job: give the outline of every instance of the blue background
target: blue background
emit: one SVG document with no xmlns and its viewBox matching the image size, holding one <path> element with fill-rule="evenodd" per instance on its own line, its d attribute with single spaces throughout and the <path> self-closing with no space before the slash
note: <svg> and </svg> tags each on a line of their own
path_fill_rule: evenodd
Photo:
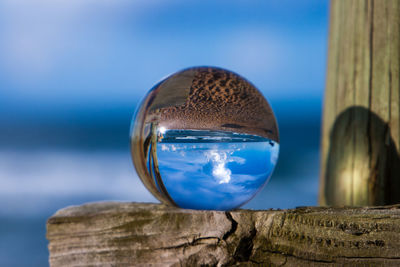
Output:
<svg viewBox="0 0 400 267">
<path fill-rule="evenodd" d="M 199 0 L 193 1 L 173 0 L 169 1 L 87 0 L 53 1 L 49 0 L 0 0 L 0 266 L 46 265 L 48 256 L 45 235 L 45 220 L 57 210 L 68 205 L 100 200 L 155 201 L 138 180 L 130 160 L 128 135 L 130 120 L 141 98 L 160 79 L 183 68 L 199 65 L 214 65 L 237 72 L 255 84 L 269 101 L 277 116 L 281 136 L 280 159 L 270 182 L 260 194 L 244 207 L 257 209 L 282 208 L 317 204 L 320 123 L 326 61 L 328 18 L 328 2 L 318 0 L 288 1 L 226 1 Z"/>
</svg>

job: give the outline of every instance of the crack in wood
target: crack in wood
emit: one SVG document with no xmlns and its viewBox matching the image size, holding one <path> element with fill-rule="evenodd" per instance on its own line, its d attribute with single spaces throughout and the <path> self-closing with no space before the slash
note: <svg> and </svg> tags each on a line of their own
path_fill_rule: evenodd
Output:
<svg viewBox="0 0 400 267">
<path fill-rule="evenodd" d="M 237 229 L 238 224 L 233 218 L 230 212 L 225 212 L 225 215 L 227 218 L 231 223 L 231 228 L 224 234 L 222 239 L 225 240 L 226 240 L 233 234 L 234 234 Z"/>
</svg>

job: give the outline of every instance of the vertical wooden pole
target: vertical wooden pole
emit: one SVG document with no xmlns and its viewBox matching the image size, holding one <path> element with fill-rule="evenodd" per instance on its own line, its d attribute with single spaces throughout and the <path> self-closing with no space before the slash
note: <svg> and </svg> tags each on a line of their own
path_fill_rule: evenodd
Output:
<svg viewBox="0 0 400 267">
<path fill-rule="evenodd" d="M 400 133 L 399 109 L 400 95 L 400 0 L 331 0 L 329 52 L 323 120 L 320 201 L 321 205 L 352 205 L 356 206 L 400 203 L 400 159 L 399 155 Z"/>
</svg>

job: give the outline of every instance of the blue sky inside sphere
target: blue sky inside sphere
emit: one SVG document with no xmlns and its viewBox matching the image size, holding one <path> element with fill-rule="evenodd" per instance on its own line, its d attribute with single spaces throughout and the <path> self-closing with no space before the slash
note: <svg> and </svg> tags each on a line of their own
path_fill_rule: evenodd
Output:
<svg viewBox="0 0 400 267">
<path fill-rule="evenodd" d="M 263 187 L 274 170 L 279 154 L 279 143 L 265 138 L 254 140 L 252 136 L 237 138 L 230 138 L 217 141 L 218 137 L 209 136 L 204 139 L 198 139 L 195 131 L 187 131 L 187 139 L 182 143 L 180 139 L 176 139 L 172 142 L 161 142 L 157 144 L 157 153 L 158 167 L 161 179 L 169 195 L 179 207 L 191 209 L 222 210 L 231 210 L 242 206 L 255 196 Z M 156 185 L 159 182 L 154 177 Z"/>
</svg>

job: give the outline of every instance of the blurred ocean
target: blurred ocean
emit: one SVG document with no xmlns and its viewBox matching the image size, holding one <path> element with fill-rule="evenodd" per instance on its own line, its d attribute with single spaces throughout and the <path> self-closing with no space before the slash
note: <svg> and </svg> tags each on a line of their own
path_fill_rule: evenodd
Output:
<svg viewBox="0 0 400 267">
<path fill-rule="evenodd" d="M 136 176 L 129 152 L 129 136 L 130 120 L 140 100 L 155 83 L 167 75 L 187 67 L 208 65 L 226 68 L 243 76 L 253 83 L 269 101 L 277 117 L 280 133 L 280 155 L 276 169 L 264 190 L 243 207 L 252 209 L 287 208 L 317 204 L 318 186 L 320 122 L 325 73 L 328 1 L 312 0 L 293 1 L 289 0 L 233 0 L 170 1 L 82 0 L 57 1 L 47 0 L 1 0 L 0 5 L 0 266 L 48 266 L 48 254 L 45 232 L 46 219 L 61 208 L 86 202 L 112 200 L 150 202 L 155 201 Z"/>
</svg>

